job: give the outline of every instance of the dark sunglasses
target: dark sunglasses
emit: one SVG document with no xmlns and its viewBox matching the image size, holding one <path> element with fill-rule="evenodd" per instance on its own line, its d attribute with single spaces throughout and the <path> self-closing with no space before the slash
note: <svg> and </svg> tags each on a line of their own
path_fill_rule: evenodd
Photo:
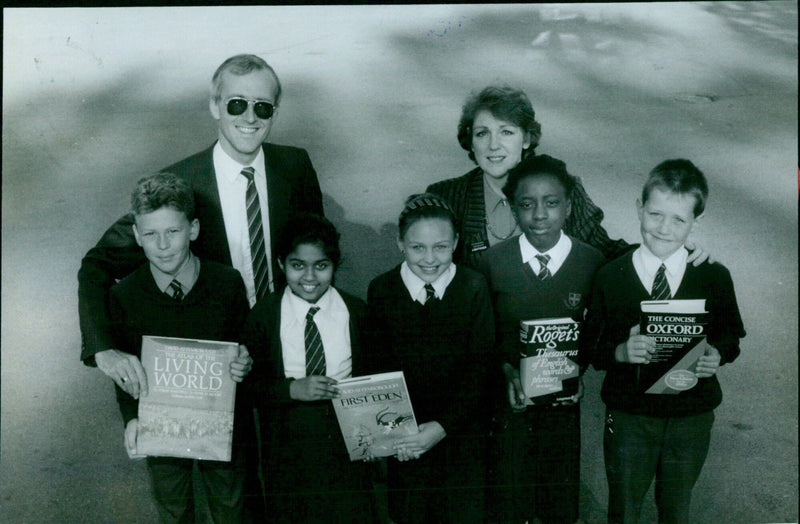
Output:
<svg viewBox="0 0 800 524">
<path fill-rule="evenodd" d="M 261 119 L 268 119 L 273 116 L 275 107 L 272 103 L 266 101 L 250 100 L 238 97 L 229 99 L 227 103 L 227 111 L 230 116 L 237 116 L 243 114 L 247 109 L 248 105 L 252 103 L 254 108 L 254 112 L 257 117 Z"/>
</svg>

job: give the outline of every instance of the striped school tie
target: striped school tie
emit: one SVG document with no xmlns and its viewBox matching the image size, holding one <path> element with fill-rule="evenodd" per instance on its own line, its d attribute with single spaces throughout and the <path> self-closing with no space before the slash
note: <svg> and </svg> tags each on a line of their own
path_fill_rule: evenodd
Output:
<svg viewBox="0 0 800 524">
<path fill-rule="evenodd" d="M 172 293 L 171 297 L 177 301 L 181 301 L 184 297 L 184 293 L 181 287 L 181 284 L 176 280 L 178 279 L 174 279 L 170 282 L 169 287 Z"/>
<path fill-rule="evenodd" d="M 664 263 L 659 268 L 655 276 L 651 292 L 651 300 L 667 300 L 671 298 L 671 293 L 665 272 L 666 270 Z"/>
<path fill-rule="evenodd" d="M 263 231 L 263 224 L 259 196 L 254 181 L 255 170 L 249 166 L 242 169 L 241 174 L 247 178 L 248 182 L 246 190 L 246 207 L 251 257 L 254 279 L 254 285 L 257 299 L 262 299 L 269 291 L 269 281 L 268 262 L 266 254 L 266 246 Z"/>
<path fill-rule="evenodd" d="M 317 326 L 313 318 L 320 308 L 313 305 L 308 311 L 306 318 L 306 322 L 304 335 L 305 339 L 306 363 L 306 376 L 319 375 L 325 375 L 326 369 L 324 350 L 320 334 Z"/>
<path fill-rule="evenodd" d="M 431 283 L 427 283 L 424 287 L 426 293 L 426 297 L 424 305 L 428 305 L 434 303 L 432 302 L 436 300 L 435 291 Z"/>
<path fill-rule="evenodd" d="M 538 254 L 534 256 L 536 257 L 540 264 L 540 269 L 537 275 L 539 280 L 544 280 L 550 277 L 551 275 L 550 271 L 547 265 L 551 257 L 548 255 L 542 255 Z"/>
</svg>

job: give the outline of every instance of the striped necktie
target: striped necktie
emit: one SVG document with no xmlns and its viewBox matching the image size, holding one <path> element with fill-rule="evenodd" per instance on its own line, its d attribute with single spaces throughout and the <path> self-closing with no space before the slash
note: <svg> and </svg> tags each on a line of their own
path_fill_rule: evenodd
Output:
<svg viewBox="0 0 800 524">
<path fill-rule="evenodd" d="M 537 275 L 539 280 L 544 280 L 550 277 L 551 275 L 550 271 L 547 265 L 551 257 L 548 255 L 542 255 L 538 254 L 534 256 L 536 257 L 540 264 L 540 269 Z"/>
<path fill-rule="evenodd" d="M 666 269 L 663 263 L 659 268 L 655 276 L 651 292 L 651 300 L 667 300 L 671 298 L 671 293 L 668 281 L 667 280 L 665 272 Z"/>
<path fill-rule="evenodd" d="M 255 170 L 249 166 L 242 169 L 241 174 L 247 178 L 248 182 L 246 190 L 246 207 L 251 257 L 254 279 L 254 285 L 257 299 L 262 299 L 269 291 L 269 281 L 268 262 L 266 254 L 266 246 L 263 231 L 263 224 L 259 196 L 254 181 Z"/>
<path fill-rule="evenodd" d="M 174 279 L 169 283 L 169 288 L 172 294 L 171 297 L 177 301 L 181 301 L 184 297 L 184 293 L 182 289 L 181 284 L 176 280 L 178 279 Z"/>
<path fill-rule="evenodd" d="M 313 318 L 320 308 L 313 305 L 308 311 L 306 318 L 305 332 L 306 372 L 306 376 L 319 375 L 325 375 L 326 371 L 326 365 L 323 345 L 318 328 Z"/>
<path fill-rule="evenodd" d="M 435 291 L 431 283 L 427 283 L 424 287 L 426 294 L 426 299 L 424 305 L 428 305 L 434 303 L 432 302 L 436 300 Z"/>
</svg>

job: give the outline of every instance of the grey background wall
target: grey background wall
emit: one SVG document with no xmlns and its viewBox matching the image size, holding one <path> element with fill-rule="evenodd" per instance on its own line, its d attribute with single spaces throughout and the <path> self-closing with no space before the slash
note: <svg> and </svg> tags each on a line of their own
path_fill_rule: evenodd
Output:
<svg viewBox="0 0 800 524">
<path fill-rule="evenodd" d="M 718 412 L 711 452 L 695 492 L 694 516 L 702 523 L 798 521 L 797 403 L 797 2 L 725 3 L 549 5 L 70 9 L 4 9 L 3 54 L 2 269 L 2 416 L 0 435 L 0 522 L 148 522 L 155 518 L 142 462 L 129 462 L 121 445 L 122 430 L 109 379 L 80 363 L 75 278 L 81 257 L 113 220 L 127 210 L 129 194 L 137 178 L 208 146 L 216 137 L 206 98 L 211 73 L 224 58 L 240 52 L 258 53 L 276 68 L 286 91 L 270 140 L 307 148 L 320 177 L 327 214 L 341 230 L 346 260 L 339 274 L 339 285 L 363 296 L 370 278 L 399 262 L 394 242 L 395 220 L 405 196 L 441 179 L 459 175 L 473 167 L 454 137 L 461 104 L 468 93 L 492 83 L 509 83 L 528 91 L 544 131 L 539 151 L 564 159 L 606 214 L 605 225 L 611 236 L 639 241 L 633 204 L 647 171 L 662 159 L 687 156 L 707 173 L 712 199 L 695 237 L 732 271 L 748 333 L 740 360 L 719 372 L 726 397 Z M 601 447 L 600 375 L 590 371 L 584 405 L 582 516 L 593 523 L 603 521 L 606 496 Z M 646 518 L 655 518 L 651 501 Z"/>
</svg>

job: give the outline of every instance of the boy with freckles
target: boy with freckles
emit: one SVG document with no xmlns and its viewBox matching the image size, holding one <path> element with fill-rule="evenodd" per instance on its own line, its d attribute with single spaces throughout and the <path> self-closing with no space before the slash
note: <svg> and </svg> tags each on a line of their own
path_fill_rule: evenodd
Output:
<svg viewBox="0 0 800 524">
<path fill-rule="evenodd" d="M 708 187 L 703 173 L 687 159 L 664 161 L 651 171 L 637 204 L 643 243 L 639 248 L 609 263 L 597 273 L 581 341 L 581 351 L 592 351 L 592 365 L 606 372 L 601 394 L 607 408 L 604 436 L 604 450 L 609 493 L 608 519 L 609 523 L 638 523 L 643 499 L 654 477 L 656 502 L 660 523 L 689 523 L 691 493 L 706 458 L 715 408 L 722 402 L 722 392 L 716 376 L 719 366 L 733 361 L 740 354 L 739 341 L 745 334 L 730 274 L 722 264 L 687 265 L 686 239 L 705 209 Z M 665 279 L 667 297 L 675 299 L 705 299 L 710 318 L 706 328 L 708 348 L 696 368 L 697 385 L 677 394 L 647 394 L 636 386 L 637 368 L 649 363 L 656 346 L 652 338 L 639 334 L 640 302 L 656 298 L 656 290 L 663 290 Z"/>
<path fill-rule="evenodd" d="M 173 174 L 159 173 L 140 180 L 132 196 L 133 233 L 148 262 L 110 288 L 108 312 L 114 344 L 134 363 L 136 372 L 123 373 L 120 380 L 127 389 L 115 384 L 116 394 L 125 427 L 124 444 L 130 458 L 139 458 L 136 442 L 138 425 L 138 398 L 148 395 L 148 384 L 139 360 L 143 335 L 237 342 L 249 308 L 242 278 L 235 269 L 194 255 L 189 245 L 200 235 L 200 224 L 195 215 L 195 203 L 191 185 Z M 247 399 L 240 394 L 236 398 L 232 458 L 230 462 L 169 457 L 148 456 L 146 461 L 161 522 L 195 522 L 193 470 L 196 461 L 213 522 L 239 522 L 243 519 L 244 502 L 243 489 L 245 456 L 244 443 L 250 439 L 249 411 Z M 241 382 L 251 370 L 252 361 L 246 348 L 240 345 L 238 356 L 232 361 L 228 371 L 234 381 Z"/>
</svg>

